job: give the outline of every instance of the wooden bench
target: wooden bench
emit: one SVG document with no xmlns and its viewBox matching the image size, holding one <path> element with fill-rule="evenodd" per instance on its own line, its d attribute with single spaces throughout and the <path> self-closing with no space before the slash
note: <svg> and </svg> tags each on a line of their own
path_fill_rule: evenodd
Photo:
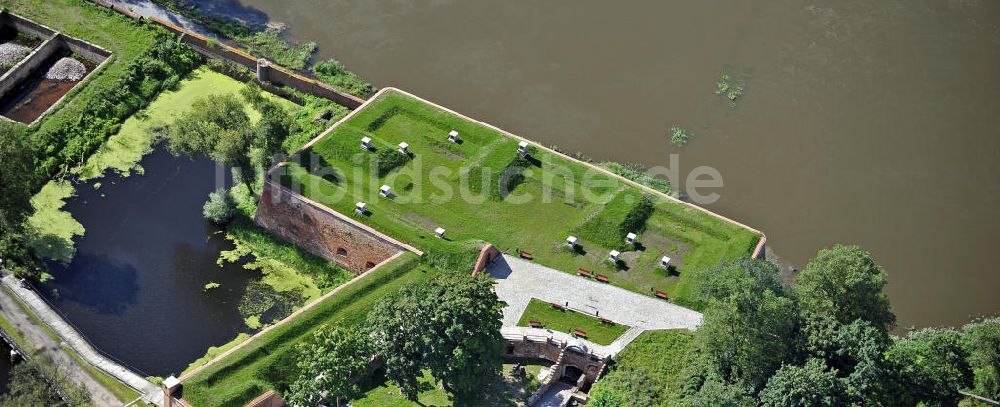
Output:
<svg viewBox="0 0 1000 407">
<path fill-rule="evenodd" d="M 582 268 L 579 268 L 578 271 L 578 275 L 589 278 L 590 278 L 594 275 L 592 273 Z"/>
<path fill-rule="evenodd" d="M 561 304 L 552 302 L 549 302 L 550 306 L 556 309 L 562 310 L 565 307 Z"/>
<path fill-rule="evenodd" d="M 579 337 L 586 338 L 588 337 L 586 332 L 582 330 L 578 329 L 573 329 L 573 333 L 574 335 Z"/>
<path fill-rule="evenodd" d="M 659 290 L 656 290 L 655 292 L 655 296 L 666 300 L 668 297 L 667 293 L 664 292 Z"/>
<path fill-rule="evenodd" d="M 529 321 L 529 326 L 532 328 L 543 328 L 544 326 L 544 324 L 542 322 L 538 321 Z"/>
<path fill-rule="evenodd" d="M 608 276 L 602 274 L 598 274 L 596 277 L 596 280 L 600 282 L 607 283 L 609 282 L 609 280 Z"/>
<path fill-rule="evenodd" d="M 530 252 L 524 251 L 519 251 L 518 253 L 519 257 L 528 260 L 533 260 L 533 256 Z"/>
<path fill-rule="evenodd" d="M 598 319 L 600 319 L 600 322 L 604 324 L 615 325 L 615 324 L 612 320 L 605 318 L 602 317 Z"/>
</svg>

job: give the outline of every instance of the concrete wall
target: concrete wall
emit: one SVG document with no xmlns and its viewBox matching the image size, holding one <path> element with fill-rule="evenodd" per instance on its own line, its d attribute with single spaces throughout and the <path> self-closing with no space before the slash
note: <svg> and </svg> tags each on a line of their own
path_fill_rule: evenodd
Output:
<svg viewBox="0 0 1000 407">
<path fill-rule="evenodd" d="M 12 14 L 5 11 L 0 14 L 0 25 L 5 26 L 13 26 L 17 31 L 25 33 L 31 34 L 41 39 L 46 39 L 56 34 L 56 31 L 50 28 L 45 26 Z"/>
<path fill-rule="evenodd" d="M 45 41 L 23 60 L 6 72 L 0 80 L 0 99 L 4 98 L 9 91 L 16 90 L 18 85 L 30 76 L 50 57 L 57 52 L 62 49 L 62 43 L 57 36 L 53 36 Z"/>
<path fill-rule="evenodd" d="M 59 40 L 63 43 L 64 47 L 74 53 L 92 62 L 96 65 L 99 65 L 112 55 L 110 52 L 102 48 L 88 42 L 59 33 L 58 36 Z"/>
<path fill-rule="evenodd" d="M 269 180 L 264 186 L 255 219 L 258 225 L 273 234 L 313 254 L 336 263 L 357 274 L 364 272 L 401 251 L 412 251 L 418 254 L 423 254 L 415 249 L 385 236 L 362 224 L 293 192 Z"/>
</svg>

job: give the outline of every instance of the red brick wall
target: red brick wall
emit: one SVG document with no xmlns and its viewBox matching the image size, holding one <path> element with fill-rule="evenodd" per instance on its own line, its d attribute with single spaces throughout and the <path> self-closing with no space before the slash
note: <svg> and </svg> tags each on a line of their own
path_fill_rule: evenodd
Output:
<svg viewBox="0 0 1000 407">
<path fill-rule="evenodd" d="M 334 262 L 357 274 L 364 272 L 399 252 L 408 248 L 377 234 L 329 209 L 310 202 L 304 198 L 278 185 L 268 182 L 264 186 L 255 219 L 258 225 L 273 234 L 313 254 Z"/>
</svg>

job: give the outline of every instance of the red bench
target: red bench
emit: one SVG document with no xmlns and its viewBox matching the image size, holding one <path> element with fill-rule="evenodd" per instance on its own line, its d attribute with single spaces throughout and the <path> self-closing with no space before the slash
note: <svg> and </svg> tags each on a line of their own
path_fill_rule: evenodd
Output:
<svg viewBox="0 0 1000 407">
<path fill-rule="evenodd" d="M 561 310 L 565 308 L 564 307 L 562 304 L 551 302 L 549 302 L 550 306 L 557 309 Z"/>
<path fill-rule="evenodd" d="M 600 322 L 605 324 L 614 325 L 616 324 L 611 320 L 606 318 L 601 317 L 603 318 L 600 318 Z"/>
<path fill-rule="evenodd" d="M 519 257 L 520 257 L 527 260 L 533 260 L 533 256 L 530 252 L 524 251 L 519 251 L 518 253 Z"/>
<path fill-rule="evenodd" d="M 594 275 L 590 272 L 582 268 L 579 268 L 578 270 L 578 274 L 581 276 L 589 278 L 593 276 Z"/>
<path fill-rule="evenodd" d="M 664 299 L 668 299 L 668 295 L 665 292 L 658 290 L 655 291 L 655 296 Z"/>
<path fill-rule="evenodd" d="M 540 328 L 544 327 L 544 324 L 542 322 L 538 321 L 529 321 L 529 326 L 533 328 Z"/>
<path fill-rule="evenodd" d="M 584 338 L 587 338 L 587 332 L 579 329 L 573 329 L 573 334 L 576 336 Z"/>
<path fill-rule="evenodd" d="M 602 274 L 598 274 L 596 277 L 596 280 L 600 282 L 608 283 L 609 281 L 609 280 L 608 276 Z"/>
</svg>

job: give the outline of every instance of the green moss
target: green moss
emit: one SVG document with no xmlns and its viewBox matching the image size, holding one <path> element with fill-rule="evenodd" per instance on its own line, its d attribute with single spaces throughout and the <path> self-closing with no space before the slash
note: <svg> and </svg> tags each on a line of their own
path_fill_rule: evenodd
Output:
<svg viewBox="0 0 1000 407">
<path fill-rule="evenodd" d="M 162 93 L 144 110 L 126 119 L 116 134 L 110 137 L 100 149 L 88 158 L 84 165 L 74 170 L 84 181 L 103 176 L 107 170 L 111 170 L 123 176 L 128 176 L 134 171 L 142 175 L 143 170 L 139 163 L 142 158 L 153 150 L 153 146 L 162 136 L 163 129 L 181 115 L 188 111 L 192 101 L 206 96 L 238 93 L 245 85 L 236 80 L 203 67 L 193 72 L 184 80 L 180 82 L 178 89 Z M 291 111 L 295 111 L 298 107 L 293 103 L 269 93 L 264 93 L 265 97 L 278 101 L 280 105 Z M 259 121 L 260 114 L 248 106 L 246 110 L 252 121 Z"/>
<path fill-rule="evenodd" d="M 575 329 L 586 331 L 588 340 L 601 345 L 608 345 L 624 333 L 629 327 L 621 324 L 610 324 L 602 323 L 598 318 L 573 311 L 555 308 L 545 302 L 532 298 L 518 322 L 518 326 L 529 326 L 529 321 L 537 321 L 543 323 L 546 329 L 568 333 Z"/>
<path fill-rule="evenodd" d="M 65 205 L 67 199 L 75 196 L 75 189 L 68 181 L 58 181 L 54 180 L 46 184 L 30 201 L 35 211 L 27 220 L 29 235 L 28 245 L 36 255 L 43 258 L 66 263 L 71 261 L 75 253 L 75 245 L 72 238 L 84 235 L 85 230 L 82 224 L 72 217 L 70 213 L 62 209 Z"/>
<path fill-rule="evenodd" d="M 256 315 L 248 316 L 244 321 L 247 327 L 254 330 L 260 329 L 263 325 L 260 320 L 260 316 Z"/>
</svg>

